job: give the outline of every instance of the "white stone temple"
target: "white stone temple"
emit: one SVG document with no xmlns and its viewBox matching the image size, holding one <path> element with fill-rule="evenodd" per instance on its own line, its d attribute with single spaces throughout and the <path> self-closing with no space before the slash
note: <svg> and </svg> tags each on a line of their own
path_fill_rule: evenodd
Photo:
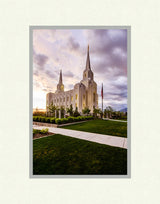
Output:
<svg viewBox="0 0 160 204">
<path fill-rule="evenodd" d="M 78 83 L 74 85 L 74 89 L 68 91 L 64 91 L 64 87 L 62 79 L 62 71 L 60 71 L 59 82 L 57 85 L 57 89 L 55 93 L 50 93 L 52 92 L 47 93 L 46 98 L 46 109 L 47 113 L 49 112 L 48 107 L 48 105 L 52 103 L 59 108 L 63 106 L 65 109 L 70 107 L 71 103 L 73 107 L 73 110 L 75 110 L 77 106 L 79 112 L 82 113 L 82 110 L 86 107 L 90 109 L 92 114 L 93 112 L 93 107 L 98 108 L 98 102 L 97 85 L 95 81 L 94 80 L 94 75 L 91 69 L 89 51 L 89 45 L 88 47 L 86 65 L 86 66 L 83 72 L 83 79 Z"/>
</svg>

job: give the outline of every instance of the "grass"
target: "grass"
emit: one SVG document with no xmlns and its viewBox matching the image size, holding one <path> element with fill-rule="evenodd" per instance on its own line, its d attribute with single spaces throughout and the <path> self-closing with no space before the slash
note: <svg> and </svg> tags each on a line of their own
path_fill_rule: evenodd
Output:
<svg viewBox="0 0 160 204">
<path fill-rule="evenodd" d="M 123 121 L 127 121 L 127 119 L 122 119 L 116 118 L 118 119 L 114 118 L 112 119 L 111 117 L 111 120 L 118 120 Z"/>
<path fill-rule="evenodd" d="M 112 135 L 122 137 L 127 137 L 127 123 L 123 122 L 110 121 L 104 120 L 94 120 L 90 121 L 86 121 L 88 122 L 78 124 L 70 125 L 62 127 L 62 128 L 76 130 L 88 132 L 97 133 L 101 134 Z"/>
<path fill-rule="evenodd" d="M 125 149 L 110 146 L 87 141 L 74 138 L 57 134 L 56 135 L 36 140 L 33 141 L 33 174 L 36 175 L 127 175 L 127 150 Z"/>
</svg>

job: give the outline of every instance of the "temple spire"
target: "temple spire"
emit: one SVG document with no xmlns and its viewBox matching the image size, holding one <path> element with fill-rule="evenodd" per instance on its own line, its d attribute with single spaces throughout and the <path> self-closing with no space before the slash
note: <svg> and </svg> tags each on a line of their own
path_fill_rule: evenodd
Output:
<svg viewBox="0 0 160 204">
<path fill-rule="evenodd" d="M 59 83 L 60 84 L 62 84 L 62 70 L 60 70 Z"/>
<path fill-rule="evenodd" d="M 89 50 L 89 43 L 88 45 L 87 58 L 86 65 L 86 69 L 91 69 L 90 65 L 90 61 Z"/>
<path fill-rule="evenodd" d="M 64 86 L 62 80 L 62 70 L 60 70 L 59 81 L 59 83 L 57 85 L 57 89 L 56 93 L 61 92 L 59 91 L 64 91 Z"/>
</svg>

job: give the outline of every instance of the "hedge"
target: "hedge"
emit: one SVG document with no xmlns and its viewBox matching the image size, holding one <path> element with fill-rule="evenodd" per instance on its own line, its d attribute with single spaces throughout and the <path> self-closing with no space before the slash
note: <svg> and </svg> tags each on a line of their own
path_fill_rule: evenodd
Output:
<svg viewBox="0 0 160 204">
<path fill-rule="evenodd" d="M 48 130 L 50 129 L 46 128 L 41 130 L 35 129 L 33 129 L 33 135 L 39 133 L 43 134 L 48 133 Z"/>
<path fill-rule="evenodd" d="M 42 122 L 48 123 L 59 124 L 57 125 L 62 124 L 76 122 L 88 120 L 92 120 L 93 118 L 93 116 L 85 116 L 71 117 L 71 116 L 67 118 L 62 118 L 62 119 L 50 117 L 34 116 L 33 117 L 33 121 Z"/>
</svg>

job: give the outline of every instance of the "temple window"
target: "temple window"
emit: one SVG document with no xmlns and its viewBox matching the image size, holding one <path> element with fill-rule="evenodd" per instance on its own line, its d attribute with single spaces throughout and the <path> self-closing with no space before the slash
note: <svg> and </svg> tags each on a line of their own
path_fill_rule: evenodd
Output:
<svg viewBox="0 0 160 204">
<path fill-rule="evenodd" d="M 95 102 L 95 93 L 93 93 L 93 102 Z"/>
</svg>

